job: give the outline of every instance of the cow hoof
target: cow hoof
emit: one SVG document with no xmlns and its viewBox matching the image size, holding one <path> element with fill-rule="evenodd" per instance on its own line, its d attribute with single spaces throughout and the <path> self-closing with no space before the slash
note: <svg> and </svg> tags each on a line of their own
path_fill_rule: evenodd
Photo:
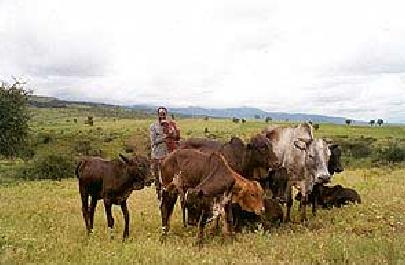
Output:
<svg viewBox="0 0 405 265">
<path fill-rule="evenodd" d="M 165 226 L 163 226 L 162 229 L 162 235 L 165 236 L 167 235 L 169 231 L 169 227 Z"/>
</svg>

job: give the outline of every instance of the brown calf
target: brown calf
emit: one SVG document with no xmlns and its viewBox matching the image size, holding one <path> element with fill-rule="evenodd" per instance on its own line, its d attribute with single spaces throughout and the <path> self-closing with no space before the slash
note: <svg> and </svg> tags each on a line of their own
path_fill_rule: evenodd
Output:
<svg viewBox="0 0 405 265">
<path fill-rule="evenodd" d="M 81 160 L 76 169 L 76 175 L 79 181 L 79 190 L 82 202 L 82 214 L 88 234 L 92 232 L 93 226 L 94 214 L 98 200 L 103 199 L 110 233 L 114 225 L 114 220 L 112 216 L 111 209 L 113 204 L 120 205 L 125 221 L 125 228 L 123 234 L 124 239 L 129 236 L 129 213 L 126 202 L 132 191 L 142 189 L 146 185 L 150 185 L 151 179 L 149 178 L 150 166 L 148 159 L 142 156 L 135 156 L 128 159 L 120 154 L 121 159 L 109 160 L 105 160 L 98 157 L 88 157 Z M 89 206 L 88 197 L 91 197 L 90 208 Z"/>
</svg>

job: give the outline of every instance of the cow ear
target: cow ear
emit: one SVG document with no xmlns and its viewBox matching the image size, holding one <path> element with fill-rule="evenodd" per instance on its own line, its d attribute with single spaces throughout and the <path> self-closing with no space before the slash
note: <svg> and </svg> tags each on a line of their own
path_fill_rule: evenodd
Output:
<svg viewBox="0 0 405 265">
<path fill-rule="evenodd" d="M 120 153 L 119 156 L 125 163 L 129 163 L 130 162 L 129 159 Z"/>
<path fill-rule="evenodd" d="M 306 148 L 306 144 L 305 142 L 300 140 L 296 140 L 295 142 L 294 140 L 294 146 L 299 149 L 301 150 L 305 150 Z"/>
</svg>

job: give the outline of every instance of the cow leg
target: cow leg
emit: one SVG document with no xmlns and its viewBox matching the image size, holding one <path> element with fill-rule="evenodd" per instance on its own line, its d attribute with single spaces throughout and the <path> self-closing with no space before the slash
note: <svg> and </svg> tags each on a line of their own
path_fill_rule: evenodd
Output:
<svg viewBox="0 0 405 265">
<path fill-rule="evenodd" d="M 94 215 L 97 204 L 97 201 L 96 196 L 92 196 L 91 199 L 91 203 L 89 213 L 89 220 L 90 232 L 92 232 L 93 228 L 94 219 Z"/>
<path fill-rule="evenodd" d="M 285 220 L 286 222 L 290 222 L 291 220 L 291 208 L 293 204 L 292 191 L 292 186 L 289 182 L 287 185 L 287 189 L 286 194 L 287 195 L 286 202 L 286 208 L 287 206 L 286 212 L 286 216 Z"/>
<path fill-rule="evenodd" d="M 170 219 L 173 212 L 174 206 L 176 202 L 177 198 L 177 193 L 172 191 L 162 190 L 161 207 L 162 228 L 162 232 L 164 236 L 166 234 L 169 232 L 170 228 Z"/>
<path fill-rule="evenodd" d="M 187 227 L 186 209 L 185 200 L 184 196 L 182 195 L 180 195 L 180 202 L 182 211 L 183 219 L 183 226 L 186 227 Z"/>
<path fill-rule="evenodd" d="M 112 233 L 114 225 L 114 218 L 112 217 L 112 213 L 111 209 L 112 207 L 112 203 L 109 201 L 105 199 L 104 198 L 104 203 L 105 211 L 107 216 L 108 230 L 109 238 L 112 239 L 113 237 Z"/>
<path fill-rule="evenodd" d="M 312 215 L 315 216 L 316 216 L 317 206 L 317 195 L 313 194 L 316 195 L 311 198 L 312 208 Z"/>
<path fill-rule="evenodd" d="M 203 232 L 204 228 L 206 223 L 207 217 L 204 211 L 205 210 L 202 210 L 201 215 L 199 219 L 198 225 L 198 229 L 197 242 L 200 247 L 202 246 Z"/>
<path fill-rule="evenodd" d="M 320 199 L 320 191 L 318 185 L 314 185 L 313 189 L 311 194 L 312 194 L 311 198 L 312 208 L 312 215 L 315 216 L 316 216 L 317 206 L 317 202 L 319 197 Z"/>
<path fill-rule="evenodd" d="M 82 208 L 82 213 L 85 224 L 86 229 L 87 233 L 90 233 L 89 216 L 89 212 L 88 197 L 88 193 L 84 191 L 81 191 Z"/>
<path fill-rule="evenodd" d="M 301 200 L 301 215 L 300 220 L 301 218 L 301 222 L 303 222 L 307 221 L 306 214 L 306 207 L 308 195 L 307 194 L 305 183 L 301 183 L 300 188 L 301 186 L 301 195 L 302 193 Z"/>
<path fill-rule="evenodd" d="M 231 235 L 232 235 L 232 225 L 233 221 L 232 214 L 231 203 L 230 205 L 229 203 L 224 206 L 224 226 L 223 233 L 225 237 Z"/>
<path fill-rule="evenodd" d="M 241 215 L 241 211 L 239 207 L 239 205 L 235 205 L 237 206 L 230 208 L 232 209 L 232 213 L 233 221 L 232 219 L 233 227 L 234 231 L 237 233 L 241 233 L 242 231 Z"/>
<path fill-rule="evenodd" d="M 121 204 L 121 208 L 122 212 L 125 222 L 125 226 L 123 234 L 123 240 L 125 240 L 128 236 L 129 238 L 129 223 L 130 219 L 129 210 L 128 210 L 126 201 L 123 201 Z"/>
</svg>

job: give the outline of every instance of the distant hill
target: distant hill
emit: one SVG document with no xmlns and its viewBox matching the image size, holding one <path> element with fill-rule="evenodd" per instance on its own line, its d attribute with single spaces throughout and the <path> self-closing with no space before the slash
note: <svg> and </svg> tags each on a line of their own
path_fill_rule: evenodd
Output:
<svg viewBox="0 0 405 265">
<path fill-rule="evenodd" d="M 345 117 L 338 117 L 319 115 L 300 113 L 269 112 L 267 112 L 257 108 L 244 107 L 238 108 L 224 108 L 218 109 L 194 107 L 189 107 L 187 108 L 170 108 L 170 112 L 185 114 L 183 115 L 198 116 L 223 117 L 231 118 L 231 117 L 252 119 L 256 117 L 256 118 L 265 119 L 266 117 L 270 117 L 274 120 L 281 121 L 289 120 L 290 121 L 309 121 L 325 123 L 336 123 L 341 124 L 345 123 Z"/>
<path fill-rule="evenodd" d="M 296 121 L 298 122 L 311 120 L 312 122 L 321 123 L 327 123 L 344 124 L 346 117 L 341 117 L 329 116 L 312 114 L 300 113 L 270 112 L 267 112 L 257 108 L 248 107 L 230 108 L 206 108 L 190 106 L 185 108 L 169 108 L 169 112 L 182 116 L 194 116 L 204 117 L 206 116 L 216 118 L 233 118 L 231 117 L 251 119 L 257 118 L 264 119 L 267 117 L 271 117 L 274 121 Z M 157 106 L 147 105 L 141 105 L 121 106 L 94 102 L 80 101 L 74 101 L 62 100 L 52 97 L 51 97 L 33 95 L 29 97 L 29 104 L 32 106 L 42 108 L 65 108 L 69 106 L 97 107 L 106 108 L 116 108 L 118 107 L 126 109 L 130 109 L 150 114 L 156 111 Z M 361 121 L 354 121 L 357 123 L 364 123 Z"/>
<path fill-rule="evenodd" d="M 246 107 L 234 108 L 212 108 L 190 107 L 185 108 L 169 108 L 171 113 L 176 113 L 188 116 L 205 116 L 221 118 L 230 118 L 234 117 L 239 118 L 253 119 L 258 116 L 261 119 L 265 119 L 266 117 L 270 117 L 274 120 L 279 121 L 308 121 L 310 120 L 314 122 L 323 123 L 327 123 L 344 124 L 346 119 L 345 117 L 338 117 L 330 116 L 299 113 L 270 112 L 267 112 L 257 108 Z M 143 109 L 147 111 L 155 111 L 156 107 L 152 106 L 139 105 L 135 105 L 130 108 Z"/>
<path fill-rule="evenodd" d="M 41 96 L 35 95 L 30 95 L 28 99 L 28 103 L 32 106 L 40 108 L 65 108 L 69 106 L 70 105 L 78 105 L 92 107 L 116 107 L 118 106 L 108 104 L 92 102 L 82 101 L 73 101 L 63 100 L 52 97 Z"/>
</svg>

